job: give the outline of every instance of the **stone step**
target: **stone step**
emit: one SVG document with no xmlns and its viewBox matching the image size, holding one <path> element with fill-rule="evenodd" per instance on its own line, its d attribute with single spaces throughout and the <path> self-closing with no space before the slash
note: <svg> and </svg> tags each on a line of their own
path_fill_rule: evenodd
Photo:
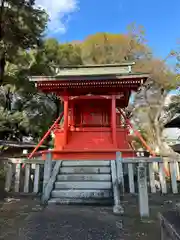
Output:
<svg viewBox="0 0 180 240">
<path fill-rule="evenodd" d="M 79 204 L 96 205 L 100 205 L 104 206 L 113 205 L 113 199 L 111 198 L 107 198 L 91 199 L 80 199 L 64 198 L 51 198 L 48 202 L 48 204 L 55 204 L 59 205 L 60 204 L 64 205 L 69 204 Z"/>
<path fill-rule="evenodd" d="M 111 184 L 112 186 L 111 182 L 104 182 L 106 181 L 100 182 L 102 181 L 94 182 L 89 182 L 84 181 L 82 182 L 55 182 L 55 190 L 60 189 L 103 189 L 101 190 L 106 189 L 111 189 Z"/>
<path fill-rule="evenodd" d="M 52 198 L 72 198 L 81 199 L 94 198 L 92 199 L 107 198 L 112 197 L 112 191 L 110 190 L 106 190 L 88 189 L 83 190 L 73 189 L 74 190 L 70 189 L 66 190 L 53 190 L 51 194 Z"/>
<path fill-rule="evenodd" d="M 104 166 L 110 166 L 110 161 L 100 161 L 96 160 L 92 161 L 84 161 L 78 160 L 80 161 L 63 161 L 62 163 L 62 167 L 66 167 L 79 166 L 95 166 L 93 167 L 99 166 L 103 167 Z"/>
<path fill-rule="evenodd" d="M 63 174 L 67 174 L 82 173 L 88 173 L 86 174 L 91 173 L 89 174 L 94 173 L 109 173 L 111 172 L 110 167 L 61 167 L 59 172 Z"/>
<path fill-rule="evenodd" d="M 111 175 L 109 174 L 69 174 L 71 175 L 65 174 L 66 175 L 60 174 L 62 175 L 58 175 L 57 178 L 58 181 L 111 181 Z"/>
</svg>

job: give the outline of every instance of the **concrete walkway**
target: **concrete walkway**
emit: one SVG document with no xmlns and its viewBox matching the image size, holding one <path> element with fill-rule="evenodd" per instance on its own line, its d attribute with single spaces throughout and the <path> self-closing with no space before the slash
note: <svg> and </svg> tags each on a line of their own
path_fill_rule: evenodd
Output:
<svg viewBox="0 0 180 240">
<path fill-rule="evenodd" d="M 108 208 L 77 206 L 49 206 L 41 212 L 34 212 L 29 215 L 25 220 L 23 228 L 20 229 L 17 240 L 51 240 L 49 239 L 58 240 L 62 239 L 65 240 L 117 240 L 124 239 L 123 234 L 121 218 L 120 216 L 114 216 L 112 213 L 112 208 Z"/>
</svg>

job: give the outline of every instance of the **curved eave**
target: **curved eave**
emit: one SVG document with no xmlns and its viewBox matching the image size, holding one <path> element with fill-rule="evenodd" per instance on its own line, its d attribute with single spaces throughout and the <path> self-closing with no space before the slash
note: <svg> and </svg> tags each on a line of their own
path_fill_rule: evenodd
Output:
<svg viewBox="0 0 180 240">
<path fill-rule="evenodd" d="M 131 66 L 135 65 L 135 62 L 121 62 L 123 63 L 119 63 L 115 64 L 117 63 L 113 64 L 115 63 L 111 64 L 96 64 L 80 65 L 67 65 L 59 67 L 60 69 L 77 68 L 77 69 L 80 68 L 97 68 L 108 67 L 106 68 L 113 67 L 118 67 L 127 66 Z"/>
<path fill-rule="evenodd" d="M 66 82 L 73 81 L 101 81 L 99 80 L 108 81 L 116 80 L 131 79 L 138 79 L 142 78 L 144 82 L 149 76 L 149 74 L 145 74 L 137 73 L 135 74 L 120 74 L 106 75 L 108 74 L 101 75 L 103 74 L 99 75 L 93 74 L 89 75 L 73 76 L 75 75 L 59 76 L 31 76 L 29 79 L 30 81 L 37 82 L 57 81 L 68 81 Z"/>
</svg>

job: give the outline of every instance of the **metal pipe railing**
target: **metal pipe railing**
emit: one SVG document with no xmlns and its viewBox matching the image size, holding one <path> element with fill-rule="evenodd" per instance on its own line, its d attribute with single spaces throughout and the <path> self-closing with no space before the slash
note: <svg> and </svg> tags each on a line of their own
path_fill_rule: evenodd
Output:
<svg viewBox="0 0 180 240">
<path fill-rule="evenodd" d="M 49 135 L 54 128 L 56 124 L 60 121 L 61 121 L 61 120 L 63 116 L 63 111 L 60 115 L 49 129 L 45 134 L 37 145 L 34 149 L 30 154 L 28 157 L 28 159 L 31 159 L 39 148 L 43 143 L 44 141 Z"/>
</svg>

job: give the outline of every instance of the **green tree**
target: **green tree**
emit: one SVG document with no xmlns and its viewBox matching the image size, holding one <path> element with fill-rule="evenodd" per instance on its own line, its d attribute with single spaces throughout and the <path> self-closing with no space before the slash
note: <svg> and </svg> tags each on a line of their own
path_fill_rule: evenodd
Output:
<svg viewBox="0 0 180 240">
<path fill-rule="evenodd" d="M 144 32 L 143 27 L 132 24 L 132 25 L 128 26 L 128 30 L 126 34 L 121 34 L 99 33 L 88 36 L 81 45 L 82 59 L 85 64 L 91 63 L 89 64 L 106 64 L 121 63 L 125 61 L 137 61 L 151 58 L 151 52 L 149 48 L 145 45 L 146 41 L 144 36 Z"/>
<path fill-rule="evenodd" d="M 28 50 L 36 46 L 40 45 L 43 34 L 46 27 L 47 19 L 47 14 L 42 10 L 35 8 L 35 0 L 29 0 L 25 1 L 23 0 L 2 0 L 0 4 L 0 84 L 4 84 L 5 79 L 4 79 L 6 63 L 8 62 L 12 63 L 14 62 L 19 51 L 24 50 Z"/>
<path fill-rule="evenodd" d="M 58 41 L 54 39 L 48 39 L 43 42 L 43 43 L 41 47 L 37 49 L 37 51 L 33 53 L 35 61 L 32 65 L 30 70 L 29 75 L 43 75 L 50 76 L 48 75 L 54 76 L 58 74 L 60 67 L 68 65 L 81 65 L 82 63 L 81 54 L 81 50 L 79 44 L 71 43 L 62 44 L 58 43 Z M 55 119 L 59 116 L 60 111 L 62 111 L 62 108 L 60 100 L 55 94 L 48 94 L 46 95 L 50 102 L 52 102 L 55 104 L 56 108 Z"/>
<path fill-rule="evenodd" d="M 13 140 L 22 141 L 23 136 L 31 136 L 35 139 L 38 140 L 44 133 L 53 120 L 56 107 L 53 102 L 49 100 L 45 94 L 41 93 L 29 95 L 25 95 L 23 91 L 14 87 L 13 89 L 11 85 L 4 85 L 6 86 L 1 86 L 0 91 L 0 139 Z"/>
</svg>

